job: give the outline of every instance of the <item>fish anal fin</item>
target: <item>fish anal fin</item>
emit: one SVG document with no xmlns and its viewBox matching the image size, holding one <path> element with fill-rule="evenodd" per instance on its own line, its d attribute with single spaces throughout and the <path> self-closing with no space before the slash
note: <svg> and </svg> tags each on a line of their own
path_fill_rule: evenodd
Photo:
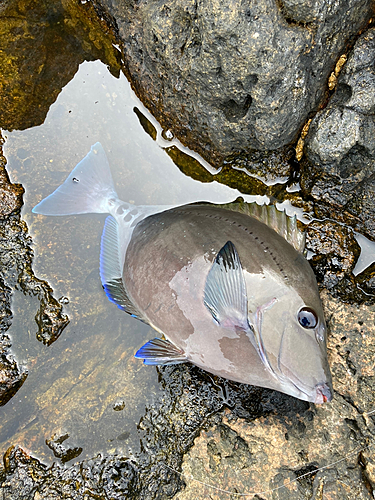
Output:
<svg viewBox="0 0 375 500">
<path fill-rule="evenodd" d="M 142 316 L 130 299 L 125 289 L 122 277 L 122 267 L 120 249 L 119 227 L 115 219 L 110 215 L 106 220 L 101 239 L 100 260 L 100 276 L 103 287 L 109 300 L 117 305 L 122 310 L 139 319 L 143 320 Z"/>
<path fill-rule="evenodd" d="M 135 355 L 136 358 L 144 360 L 144 364 L 149 365 L 168 365 L 182 363 L 188 361 L 183 350 L 180 349 L 167 339 L 154 338 L 140 348 Z"/>
<path fill-rule="evenodd" d="M 247 307 L 247 292 L 242 267 L 239 256 L 235 247 L 231 241 L 228 241 L 221 249 L 218 253 L 207 276 L 204 292 L 204 304 L 211 314 L 215 322 L 223 328 L 239 329 L 245 331 L 251 330 L 248 320 Z"/>
</svg>

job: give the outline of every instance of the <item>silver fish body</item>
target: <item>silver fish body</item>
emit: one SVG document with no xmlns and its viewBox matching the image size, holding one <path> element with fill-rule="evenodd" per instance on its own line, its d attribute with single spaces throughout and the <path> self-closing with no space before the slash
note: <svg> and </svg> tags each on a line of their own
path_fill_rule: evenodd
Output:
<svg viewBox="0 0 375 500">
<path fill-rule="evenodd" d="M 326 326 L 315 277 L 309 264 L 304 257 L 272 229 L 261 222 L 245 214 L 203 205 L 187 205 L 147 217 L 136 226 L 126 253 L 123 276 L 129 296 L 153 328 L 162 333 L 175 345 L 182 350 L 189 361 L 210 372 L 240 382 L 276 389 L 302 399 L 319 402 L 329 398 L 327 389 L 331 384 L 326 352 Z M 246 285 L 249 322 L 262 338 L 269 366 L 262 362 L 249 332 L 233 327 L 222 327 L 215 322 L 203 299 L 207 276 L 218 253 L 227 241 L 231 241 L 238 252 Z M 298 313 L 303 307 L 315 311 L 318 321 L 315 329 L 304 328 L 298 321 Z"/>
<path fill-rule="evenodd" d="M 194 204 L 164 209 L 160 207 L 137 207 L 120 201 L 114 189 L 107 161 L 101 145 L 97 143 L 58 189 L 34 208 L 33 212 L 49 215 L 63 215 L 72 213 L 109 212 L 102 238 L 100 271 L 102 283 L 109 299 L 125 311 L 146 322 L 164 337 L 150 341 L 135 354 L 147 364 L 168 364 L 189 361 L 209 372 L 236 381 L 278 390 L 304 400 L 320 403 L 332 400 L 332 385 L 326 350 L 326 326 L 315 277 L 309 264 L 300 252 L 268 225 L 247 214 L 208 204 Z"/>
</svg>

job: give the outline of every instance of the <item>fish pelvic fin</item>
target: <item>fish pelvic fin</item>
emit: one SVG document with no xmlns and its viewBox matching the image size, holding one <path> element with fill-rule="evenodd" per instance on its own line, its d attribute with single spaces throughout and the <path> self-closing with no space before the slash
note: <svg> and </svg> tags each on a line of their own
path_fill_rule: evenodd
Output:
<svg viewBox="0 0 375 500">
<path fill-rule="evenodd" d="M 52 215 L 67 215 L 89 213 L 108 213 L 113 202 L 118 199 L 114 186 L 106 154 L 101 144 L 98 142 L 91 147 L 90 152 L 80 161 L 62 184 L 51 194 L 35 206 L 32 210 L 35 214 Z"/>
<path fill-rule="evenodd" d="M 102 285 L 109 300 L 117 305 L 121 309 L 136 318 L 145 321 L 137 308 L 130 299 L 125 289 L 122 278 L 122 267 L 120 250 L 119 227 L 115 219 L 110 215 L 105 222 L 101 240 L 100 259 L 100 274 Z"/>
<path fill-rule="evenodd" d="M 167 365 L 183 363 L 188 361 L 183 350 L 180 349 L 167 339 L 154 338 L 141 347 L 135 354 L 135 358 L 142 359 L 144 360 L 144 364 L 149 365 Z"/>
<path fill-rule="evenodd" d="M 225 328 L 238 328 L 244 331 L 250 331 L 252 329 L 248 322 L 247 299 L 247 292 L 242 267 L 238 253 L 233 243 L 229 240 L 221 249 L 218 253 L 207 276 L 204 292 L 204 304 L 211 314 L 215 322 L 219 325 Z"/>
</svg>

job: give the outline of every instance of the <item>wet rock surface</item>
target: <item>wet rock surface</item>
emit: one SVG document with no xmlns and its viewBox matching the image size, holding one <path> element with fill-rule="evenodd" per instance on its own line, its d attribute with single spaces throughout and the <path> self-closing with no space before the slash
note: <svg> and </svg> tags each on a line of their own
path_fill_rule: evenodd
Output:
<svg viewBox="0 0 375 500">
<path fill-rule="evenodd" d="M 345 220 L 357 230 L 374 238 L 375 234 L 374 182 L 375 154 L 375 72 L 375 29 L 371 28 L 361 36 L 350 53 L 338 79 L 336 89 L 326 108 L 318 113 L 312 121 L 306 141 L 306 151 L 308 163 L 304 165 L 302 177 L 302 186 L 305 192 L 323 205 L 320 210 L 324 212 L 324 204 L 329 205 L 333 210 L 332 214 L 338 219 Z"/>
<path fill-rule="evenodd" d="M 7 130 L 22 129 L 42 124 L 50 106 L 56 99 L 62 88 L 72 79 L 78 68 L 79 64 L 85 60 L 93 60 L 100 58 L 107 63 L 114 75 L 119 76 L 119 67 L 118 52 L 112 48 L 113 38 L 110 34 L 108 25 L 104 22 L 104 14 L 101 9 L 96 13 L 90 1 L 80 7 L 76 2 L 64 1 L 39 2 L 34 0 L 11 0 L 0 6 L 0 30 L 2 38 L 2 49 L 0 59 L 0 72 L 1 76 L 0 89 L 0 127 Z M 14 99 L 9 99 L 9 95 L 13 95 Z M 0 201 L 2 195 L 0 190 Z"/>
<path fill-rule="evenodd" d="M 371 296 L 367 295 L 359 286 L 353 271 L 361 250 L 354 236 L 354 231 L 349 227 L 341 225 L 333 221 L 314 221 L 306 226 L 306 246 L 314 254 L 310 261 L 315 273 L 318 283 L 333 295 L 339 297 L 347 302 L 350 301 L 362 302 L 371 300 Z"/>
<path fill-rule="evenodd" d="M 55 435 L 48 439 L 46 441 L 47 446 L 52 450 L 55 457 L 61 459 L 63 464 L 69 461 L 78 457 L 82 452 L 82 447 L 76 447 L 67 445 L 66 442 L 69 438 L 69 434 L 66 434 L 58 436 Z"/>
<path fill-rule="evenodd" d="M 9 336 L 3 333 L 0 337 L 0 406 L 5 405 L 14 395 L 22 385 L 27 378 L 28 372 L 24 367 L 20 367 L 12 354 L 10 349 L 11 343 Z M 2 291 L 1 296 L 5 293 Z"/>
<path fill-rule="evenodd" d="M 304 201 L 298 194 L 286 192 L 285 187 L 299 181 L 300 167 L 288 142 L 295 140 L 306 118 L 327 96 L 327 78 L 341 52 L 370 16 L 370 2 L 292 1 L 237 4 L 165 2 L 140 3 L 103 1 L 116 20 L 105 18 L 105 10 L 97 10 L 103 29 L 105 19 L 122 35 L 128 72 L 137 91 L 163 125 L 208 159 L 224 163 L 221 171 L 214 176 L 174 147 L 165 150 L 183 173 L 204 182 L 220 181 L 245 193 L 267 194 L 279 200 L 288 199 L 318 219 L 307 225 L 307 244 L 321 289 L 330 332 L 328 349 L 335 391 L 334 402 L 318 407 L 269 390 L 232 383 L 209 375 L 190 365 L 159 368 L 161 394 L 146 407 L 138 426 L 142 451 L 132 454 L 107 453 L 69 465 L 64 463 L 79 458 L 81 448 L 62 428 L 71 409 L 79 415 L 81 397 L 92 402 L 91 421 L 110 410 L 119 416 L 129 407 L 136 406 L 136 395 L 131 385 L 132 377 L 141 377 L 142 366 L 123 375 L 120 364 L 125 349 L 119 344 L 110 356 L 119 360 L 108 370 L 106 381 L 100 380 L 100 367 L 107 364 L 103 339 L 86 339 L 98 354 L 95 362 L 65 373 L 73 350 L 78 366 L 82 347 L 73 343 L 54 361 L 62 376 L 51 381 L 47 365 L 40 391 L 46 398 L 36 396 L 30 419 L 22 424 L 28 432 L 45 406 L 55 409 L 54 401 L 63 393 L 64 401 L 56 410 L 60 415 L 61 431 L 46 439 L 58 462 L 50 467 L 16 444 L 9 448 L 0 467 L 0 500 L 37 500 L 103 498 L 155 499 L 228 498 L 242 492 L 259 499 L 371 499 L 375 488 L 374 431 L 375 352 L 374 265 L 356 277 L 352 273 L 359 251 L 352 228 L 373 236 L 372 194 L 373 148 L 373 29 L 361 35 L 339 77 L 333 97 L 312 122 L 306 145 L 307 158 L 301 160 Z M 46 55 L 40 75 L 45 79 L 32 87 L 35 103 L 27 93 L 12 105 L 5 101 L 2 127 L 22 128 L 42 122 L 48 107 L 82 58 L 64 64 L 83 36 L 84 57 L 101 57 L 115 69 L 119 63 L 112 50 L 113 38 L 100 37 L 92 27 L 91 1 L 81 5 L 77 20 L 68 14 L 65 24 L 72 29 L 69 43 L 61 43 L 59 24 L 72 4 L 52 5 L 50 19 L 43 26 L 37 18 L 41 11 L 28 9 L 32 2 L 7 2 L 8 15 L 0 20 L 14 36 L 4 53 L 8 56 L 21 47 L 21 54 L 11 60 L 0 94 L 5 97 L 11 88 L 21 89 L 17 77 L 30 64 L 21 80 L 27 82 L 28 73 L 38 75 L 34 48 L 45 35 L 48 44 L 53 40 L 63 48 L 49 51 L 40 43 Z M 10 184 L 4 169 L 0 173 L 0 245 L 1 273 L 0 404 L 8 402 L 28 374 L 14 359 L 7 331 L 12 320 L 9 300 L 17 288 L 39 300 L 37 339 L 49 345 L 58 338 L 67 321 L 48 284 L 34 277 L 31 267 L 32 254 L 26 226 L 19 215 L 23 188 Z M 30 11 L 32 18 L 32 35 L 23 46 L 26 30 L 20 19 Z M 130 433 L 121 421 L 118 425 L 117 441 L 126 441 Z M 153 138 L 156 132 L 139 113 L 138 117 Z M 86 327 L 101 318 L 95 309 L 95 318 L 86 317 Z M 267 186 L 257 177 L 266 177 L 275 185 Z M 68 392 L 63 378 L 75 381 Z M 7 423 L 2 433 L 12 432 Z M 83 30 L 86 20 L 91 27 Z M 77 402 L 71 407 L 69 397 Z"/>
<path fill-rule="evenodd" d="M 231 154 L 255 149 L 264 151 L 282 148 L 296 139 L 309 114 L 317 109 L 325 97 L 327 79 L 341 53 L 346 46 L 371 17 L 371 2 L 367 0 L 357 1 L 341 0 L 333 4 L 319 1 L 310 2 L 276 1 L 246 2 L 212 0 L 203 3 L 181 0 L 136 3 L 124 0 L 104 1 L 96 2 L 105 7 L 116 20 L 119 34 L 122 40 L 127 73 L 138 95 L 166 130 L 170 129 L 184 144 L 199 152 L 205 159 L 219 165 Z"/>
<path fill-rule="evenodd" d="M 31 245 L 31 240 L 27 233 L 27 227 L 20 217 L 23 190 L 22 186 L 11 183 L 5 169 L 6 161 L 2 153 L 3 140 L 0 135 L 0 191 L 8 193 L 0 210 L 1 215 L 0 222 L 0 338 L 0 406 L 6 404 L 22 385 L 27 377 L 28 371 L 19 365 L 11 351 L 11 341 L 7 332 L 12 323 L 11 298 L 16 289 L 20 289 L 26 294 L 37 296 L 40 302 L 40 307 L 37 313 L 38 325 L 37 338 L 48 345 L 57 339 L 68 322 L 67 316 L 62 313 L 62 305 L 52 296 L 52 291 L 47 283 L 35 277 L 31 269 L 32 254 Z"/>
<path fill-rule="evenodd" d="M 154 404 L 148 406 L 140 423 L 142 452 L 132 457 L 114 456 L 98 456 L 69 467 L 57 465 L 48 468 L 18 447 L 10 448 L 4 458 L 4 468 L 0 470 L 2 498 L 9 500 L 21 498 L 55 499 L 59 498 L 82 499 L 89 490 L 92 497 L 155 499 L 176 498 L 183 500 L 198 498 L 223 499 L 224 492 L 253 494 L 256 498 L 293 499 L 314 498 L 371 499 L 375 483 L 373 452 L 375 444 L 375 422 L 373 402 L 375 341 L 372 334 L 375 317 L 374 306 L 349 306 L 323 292 L 323 301 L 330 331 L 328 348 L 335 389 L 334 401 L 319 407 L 269 390 L 246 386 L 211 377 L 195 367 L 185 365 L 161 368 L 159 372 L 163 393 Z"/>
</svg>

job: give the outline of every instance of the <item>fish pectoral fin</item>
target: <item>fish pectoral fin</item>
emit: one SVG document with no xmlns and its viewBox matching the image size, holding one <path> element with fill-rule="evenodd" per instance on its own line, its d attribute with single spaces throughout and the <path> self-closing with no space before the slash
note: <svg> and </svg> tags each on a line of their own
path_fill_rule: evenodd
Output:
<svg viewBox="0 0 375 500">
<path fill-rule="evenodd" d="M 215 322 L 224 328 L 240 329 L 244 331 L 250 331 L 251 327 L 248 322 L 247 299 L 247 295 L 246 286 L 241 263 L 236 248 L 232 242 L 228 241 L 218 253 L 207 277 L 204 292 L 204 303 L 206 307 L 210 312 Z"/>
<path fill-rule="evenodd" d="M 140 348 L 135 355 L 135 358 L 142 359 L 144 360 L 144 364 L 149 365 L 168 365 L 182 363 L 189 361 L 185 355 L 184 351 L 175 346 L 173 343 L 166 339 L 154 338 Z"/>
</svg>

